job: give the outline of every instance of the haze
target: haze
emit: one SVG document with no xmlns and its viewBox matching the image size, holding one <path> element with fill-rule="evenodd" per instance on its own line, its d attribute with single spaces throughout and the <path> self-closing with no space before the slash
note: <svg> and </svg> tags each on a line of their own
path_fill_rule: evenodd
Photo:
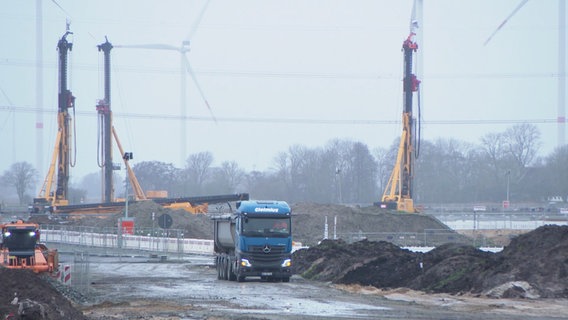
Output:
<svg viewBox="0 0 568 320">
<path fill-rule="evenodd" d="M 97 100 L 103 99 L 103 56 L 96 48 L 107 38 L 113 45 L 166 44 L 179 47 L 186 36 L 192 33 L 188 58 L 215 117 L 215 122 L 191 78 L 187 78 L 186 139 L 181 138 L 180 103 L 180 53 L 175 51 L 115 48 L 111 51 L 112 71 L 111 107 L 114 113 L 114 125 L 125 149 L 134 153 L 134 161 L 161 161 L 181 167 L 189 154 L 210 150 L 215 158 L 214 165 L 233 160 L 246 170 L 270 168 L 275 155 L 293 145 L 322 146 L 333 138 L 357 140 L 371 147 L 389 147 L 401 133 L 402 91 L 402 42 L 408 36 L 412 1 L 342 0 L 315 1 L 211 0 L 198 25 L 193 28 L 206 1 L 148 1 L 68 0 L 42 1 L 43 23 L 42 50 L 43 89 L 38 107 L 36 89 L 36 1 L 2 1 L 0 16 L 0 37 L 3 43 L 0 53 L 0 173 L 15 162 L 26 161 L 37 167 L 43 179 L 50 161 L 57 129 L 57 42 L 65 32 L 66 19 L 70 19 L 72 49 L 69 66 L 69 87 L 76 99 L 77 162 L 72 171 L 72 180 L 97 170 Z M 423 63 L 421 102 L 424 139 L 452 138 L 475 143 L 486 133 L 500 132 L 517 123 L 528 122 L 537 126 L 542 135 L 541 155 L 546 155 L 558 145 L 558 5 L 556 0 L 529 1 L 485 47 L 484 42 L 518 4 L 518 0 L 491 1 L 424 0 L 423 41 L 418 47 Z M 43 122 L 42 139 L 36 138 L 38 121 Z"/>
</svg>

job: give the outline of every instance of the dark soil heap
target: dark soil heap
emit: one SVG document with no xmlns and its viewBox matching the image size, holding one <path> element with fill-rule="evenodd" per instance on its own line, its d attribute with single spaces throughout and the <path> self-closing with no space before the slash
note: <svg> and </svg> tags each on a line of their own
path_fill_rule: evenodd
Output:
<svg viewBox="0 0 568 320">
<path fill-rule="evenodd" d="M 568 298 L 568 226 L 552 226 L 548 225 L 517 237 L 500 253 L 490 253 L 481 251 L 469 245 L 447 244 L 438 247 L 427 253 L 414 253 L 385 242 L 362 241 L 350 244 L 340 240 L 334 241 L 326 240 L 316 247 L 296 251 L 293 257 L 296 272 L 307 278 L 342 284 L 368 285 L 386 289 L 390 288 L 405 287 L 427 292 L 459 294 L 464 293 L 482 294 L 497 297 L 523 297 Z"/>
<path fill-rule="evenodd" d="M 66 320 L 80 320 L 87 319 L 82 312 L 78 310 L 57 290 L 45 279 L 46 275 L 36 274 L 29 270 L 11 269 L 0 267 L 0 319 L 27 319 Z"/>
</svg>

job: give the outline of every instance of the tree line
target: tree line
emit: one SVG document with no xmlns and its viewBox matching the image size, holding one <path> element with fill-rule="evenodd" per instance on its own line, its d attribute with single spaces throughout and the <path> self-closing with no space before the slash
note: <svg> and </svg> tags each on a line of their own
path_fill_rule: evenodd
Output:
<svg viewBox="0 0 568 320">
<path fill-rule="evenodd" d="M 166 190 L 169 197 L 178 197 L 248 192 L 254 199 L 277 199 L 291 202 L 342 203 L 366 204 L 379 201 L 394 166 L 399 142 L 394 140 L 390 147 L 371 150 L 364 143 L 336 138 L 322 147 L 310 148 L 300 145 L 294 145 L 275 155 L 271 168 L 263 171 L 254 170 L 246 172 L 234 161 L 224 161 L 218 166 L 213 166 L 215 156 L 210 152 L 202 152 L 188 156 L 184 168 L 177 168 L 173 164 L 156 161 L 146 161 L 134 164 L 133 169 L 143 190 Z M 477 145 L 450 138 L 442 138 L 432 141 L 424 140 L 415 146 L 414 203 L 421 204 L 499 202 L 508 199 L 512 202 L 542 202 L 553 196 L 561 196 L 565 201 L 568 194 L 568 145 L 559 147 L 547 156 L 538 157 L 541 142 L 540 133 L 536 126 L 524 123 L 513 126 L 502 132 L 485 134 Z M 12 165 L 0 178 L 3 185 L 13 187 L 21 204 L 25 204 L 32 200 L 28 192 L 33 192 L 37 182 L 37 173 L 30 163 L 20 162 Z M 70 189 L 70 203 L 77 203 L 100 192 L 100 172 L 84 176 L 82 183 Z M 116 181 L 115 186 L 119 186 L 125 182 Z"/>
</svg>

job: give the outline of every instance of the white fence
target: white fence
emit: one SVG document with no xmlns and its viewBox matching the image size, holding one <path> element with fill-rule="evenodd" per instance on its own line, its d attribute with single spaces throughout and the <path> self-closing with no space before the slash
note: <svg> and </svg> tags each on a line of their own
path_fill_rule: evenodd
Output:
<svg viewBox="0 0 568 320">
<path fill-rule="evenodd" d="M 64 230 L 41 230 L 41 242 L 49 242 L 71 244 L 105 248 L 113 248 L 132 249 L 146 251 L 152 251 L 168 253 L 184 253 L 211 254 L 214 252 L 213 241 L 214 240 L 177 238 L 160 237 L 156 237 L 125 234 L 121 235 L 106 233 L 101 233 L 83 232 Z"/>
</svg>

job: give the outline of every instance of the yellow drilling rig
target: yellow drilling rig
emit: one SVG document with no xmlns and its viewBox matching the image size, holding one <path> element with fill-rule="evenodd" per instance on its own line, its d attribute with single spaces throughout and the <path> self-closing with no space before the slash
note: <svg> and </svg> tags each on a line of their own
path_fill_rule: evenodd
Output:
<svg viewBox="0 0 568 320">
<path fill-rule="evenodd" d="M 419 91 L 420 82 L 413 72 L 413 55 L 418 50 L 418 46 L 414 39 L 416 34 L 413 30 L 417 21 L 411 21 L 411 33 L 403 43 L 402 49 L 404 57 L 403 100 L 403 108 L 402 121 L 403 129 L 399 145 L 395 164 L 383 194 L 381 200 L 378 204 L 384 208 L 412 213 L 417 212 L 413 200 L 414 161 L 417 154 L 415 149 L 419 141 L 416 134 L 416 124 L 413 117 L 413 103 L 414 93 Z"/>
</svg>

